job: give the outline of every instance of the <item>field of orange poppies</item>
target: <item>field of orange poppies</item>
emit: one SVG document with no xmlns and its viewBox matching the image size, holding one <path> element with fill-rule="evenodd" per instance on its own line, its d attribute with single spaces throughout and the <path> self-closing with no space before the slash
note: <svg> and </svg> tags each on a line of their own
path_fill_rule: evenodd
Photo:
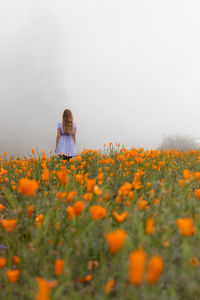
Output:
<svg viewBox="0 0 200 300">
<path fill-rule="evenodd" d="M 85 150 L 71 162 L 63 161 L 51 154 L 35 153 L 34 148 L 29 156 L 13 157 L 11 153 L 6 153 L 0 157 L 0 299 L 53 300 L 76 299 L 108 299 L 153 300 L 200 299 L 200 155 L 199 151 L 182 152 L 176 151 L 133 149 L 129 150 L 119 146 L 110 144 L 102 150 Z"/>
</svg>

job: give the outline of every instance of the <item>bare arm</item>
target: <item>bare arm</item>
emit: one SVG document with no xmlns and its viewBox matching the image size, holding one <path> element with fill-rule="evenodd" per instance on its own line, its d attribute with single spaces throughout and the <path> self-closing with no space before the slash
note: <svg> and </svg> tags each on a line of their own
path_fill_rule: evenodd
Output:
<svg viewBox="0 0 200 300">
<path fill-rule="evenodd" d="M 57 130 L 56 143 L 56 148 L 57 148 L 58 143 L 60 138 L 60 129 Z M 55 148 L 55 152 L 56 150 Z"/>
<path fill-rule="evenodd" d="M 76 144 L 76 131 L 75 129 L 73 136 L 74 144 Z"/>
</svg>

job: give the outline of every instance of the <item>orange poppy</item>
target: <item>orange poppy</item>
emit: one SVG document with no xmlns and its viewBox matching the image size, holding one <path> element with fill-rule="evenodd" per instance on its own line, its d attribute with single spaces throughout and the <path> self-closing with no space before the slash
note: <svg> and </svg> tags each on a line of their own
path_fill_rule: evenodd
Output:
<svg viewBox="0 0 200 300">
<path fill-rule="evenodd" d="M 1 204 L 0 205 L 0 210 L 1 212 L 4 208 L 5 210 L 5 206 Z"/>
<path fill-rule="evenodd" d="M 148 283 L 154 284 L 152 283 L 157 283 L 164 269 L 164 265 L 162 257 L 159 256 L 159 255 L 155 255 L 151 257 L 149 261 L 148 268 L 147 279 Z"/>
<path fill-rule="evenodd" d="M 109 247 L 111 253 L 114 254 L 120 251 L 123 247 L 126 239 L 127 233 L 126 231 L 121 229 L 118 229 L 114 231 L 109 233 L 105 234 L 105 237 Z"/>
<path fill-rule="evenodd" d="M 44 279 L 40 277 L 37 277 L 38 289 L 38 290 L 35 300 L 50 300 L 50 290 L 57 285 L 57 281 L 49 281 Z"/>
<path fill-rule="evenodd" d="M 105 217 L 107 213 L 106 209 L 104 207 L 96 205 L 94 205 L 90 207 L 90 212 L 93 220 L 97 220 L 105 218 Z"/>
<path fill-rule="evenodd" d="M 68 219 L 71 220 L 72 220 L 75 215 L 74 207 L 72 206 L 68 206 L 66 209 L 66 211 L 68 215 Z"/>
<path fill-rule="evenodd" d="M 198 259 L 198 258 L 193 255 L 192 256 L 192 257 L 190 261 L 190 265 L 194 268 L 200 265 L 200 263 Z"/>
<path fill-rule="evenodd" d="M 26 178 L 21 178 L 19 181 L 19 183 L 18 192 L 24 195 L 30 196 L 30 197 L 34 196 L 36 191 L 37 191 L 38 187 L 38 185 L 37 181 Z"/>
<path fill-rule="evenodd" d="M 197 198 L 200 199 L 200 189 L 196 189 L 194 193 Z"/>
<path fill-rule="evenodd" d="M 154 217 L 151 217 L 147 220 L 146 225 L 146 229 L 145 230 L 147 234 L 152 234 L 154 231 L 154 223 L 155 225 Z"/>
<path fill-rule="evenodd" d="M 56 261 L 55 259 L 55 273 L 57 276 L 62 274 L 64 269 L 65 261 L 61 259 L 57 259 Z"/>
<path fill-rule="evenodd" d="M 60 182 L 65 185 L 68 185 L 68 176 L 66 172 L 66 170 L 60 170 L 62 171 L 57 171 L 57 174 L 56 172 L 58 179 L 59 177 Z"/>
<path fill-rule="evenodd" d="M 77 201 L 77 202 L 73 204 L 74 211 L 76 216 L 79 216 L 81 214 L 85 207 L 85 203 L 82 201 Z"/>
<path fill-rule="evenodd" d="M 27 212 L 27 217 L 30 217 L 28 218 L 32 217 L 33 212 L 34 208 L 34 205 L 32 205 L 28 207 Z"/>
<path fill-rule="evenodd" d="M 1 222 L 1 224 L 6 231 L 8 232 L 12 232 L 14 229 L 16 225 L 18 220 L 16 219 L 9 219 L 11 220 L 6 219 L 2 219 Z"/>
<path fill-rule="evenodd" d="M 6 263 L 6 258 L 0 257 L 0 269 L 4 267 Z"/>
<path fill-rule="evenodd" d="M 121 214 L 120 215 L 115 212 L 117 211 L 113 211 L 113 215 L 117 222 L 120 223 L 124 221 L 128 215 L 128 212 L 124 212 Z"/>
<path fill-rule="evenodd" d="M 13 283 L 17 282 L 20 274 L 20 271 L 18 270 L 7 270 L 6 273 L 7 279 L 8 277 L 9 282 Z"/>
<path fill-rule="evenodd" d="M 64 198 L 65 198 L 65 197 L 67 193 L 65 192 L 56 192 L 56 196 L 59 201 Z"/>
<path fill-rule="evenodd" d="M 37 228 L 38 227 L 40 226 L 42 222 L 44 217 L 43 214 L 39 214 L 36 218 L 35 220 Z"/>
<path fill-rule="evenodd" d="M 21 260 L 19 256 L 13 256 L 12 259 L 15 264 L 20 264 Z"/>
<path fill-rule="evenodd" d="M 90 281 L 92 279 L 92 275 L 89 274 L 85 276 L 86 277 L 80 278 L 77 280 L 82 283 Z"/>
<path fill-rule="evenodd" d="M 110 292 L 113 288 L 115 285 L 115 280 L 112 278 L 108 280 L 104 288 L 105 293 L 108 293 L 106 294 L 110 293 Z"/>
<path fill-rule="evenodd" d="M 41 176 L 42 177 L 42 181 L 48 182 L 47 181 L 49 180 L 50 174 L 50 170 L 48 168 L 44 168 Z"/>
<path fill-rule="evenodd" d="M 190 236 L 195 234 L 196 228 L 197 227 L 193 227 L 194 222 L 192 218 L 180 218 L 176 220 L 176 224 L 178 227 L 181 234 L 185 236 Z"/>
<path fill-rule="evenodd" d="M 135 285 L 139 285 L 141 284 L 143 279 L 145 266 L 146 258 L 146 254 L 143 250 L 142 247 L 139 247 L 138 250 L 132 251 L 129 256 L 129 279 L 130 283 Z"/>
<path fill-rule="evenodd" d="M 66 200 L 68 202 L 72 202 L 76 194 L 76 191 L 73 191 L 69 192 L 69 193 Z"/>
<path fill-rule="evenodd" d="M 87 182 L 87 192 L 91 193 L 92 191 L 93 193 L 93 189 L 96 183 L 96 180 L 94 179 L 88 179 Z"/>
</svg>

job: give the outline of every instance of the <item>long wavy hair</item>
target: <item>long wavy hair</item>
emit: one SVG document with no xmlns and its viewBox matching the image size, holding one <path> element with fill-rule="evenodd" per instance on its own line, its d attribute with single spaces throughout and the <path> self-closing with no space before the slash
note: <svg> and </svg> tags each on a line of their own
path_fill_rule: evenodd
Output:
<svg viewBox="0 0 200 300">
<path fill-rule="evenodd" d="M 68 109 L 64 110 L 62 118 L 62 126 L 64 134 L 65 134 L 69 135 L 73 133 L 74 129 L 73 118 L 72 112 Z"/>
</svg>

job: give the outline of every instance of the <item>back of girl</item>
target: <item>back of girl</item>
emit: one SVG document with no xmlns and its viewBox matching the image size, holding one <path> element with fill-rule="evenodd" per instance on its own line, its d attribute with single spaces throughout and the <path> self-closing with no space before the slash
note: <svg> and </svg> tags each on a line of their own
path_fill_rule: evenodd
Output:
<svg viewBox="0 0 200 300">
<path fill-rule="evenodd" d="M 58 123 L 57 131 L 56 144 L 56 148 L 55 152 L 62 158 L 68 160 L 71 158 L 76 156 L 75 146 L 76 142 L 76 125 L 74 122 L 72 112 L 68 109 L 64 110 L 61 122 Z"/>
</svg>

